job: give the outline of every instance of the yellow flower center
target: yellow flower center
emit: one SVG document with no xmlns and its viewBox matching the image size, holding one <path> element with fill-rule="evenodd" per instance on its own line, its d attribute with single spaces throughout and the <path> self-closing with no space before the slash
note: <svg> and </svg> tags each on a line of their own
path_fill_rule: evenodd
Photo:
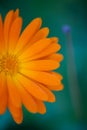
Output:
<svg viewBox="0 0 87 130">
<path fill-rule="evenodd" d="M 6 55 L 1 56 L 0 61 L 0 72 L 2 72 L 2 71 L 6 73 L 7 74 L 9 74 L 13 76 L 15 74 L 19 71 L 19 66 L 18 59 L 13 55 L 6 54 Z"/>
</svg>

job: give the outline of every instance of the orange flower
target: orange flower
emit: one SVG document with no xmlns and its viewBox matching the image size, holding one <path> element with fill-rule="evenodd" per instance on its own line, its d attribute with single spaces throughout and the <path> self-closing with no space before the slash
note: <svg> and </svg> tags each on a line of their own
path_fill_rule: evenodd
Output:
<svg viewBox="0 0 87 130">
<path fill-rule="evenodd" d="M 58 90 L 58 91 L 63 89 L 63 86 L 61 82 L 62 78 L 63 77 L 59 74 L 52 71 L 56 69 L 60 66 L 60 62 L 63 58 L 64 57 L 60 54 L 56 52 L 60 50 L 60 46 L 58 43 L 58 38 L 54 37 L 50 38 L 47 38 L 49 31 L 48 27 L 40 28 L 42 23 L 42 22 L 41 18 L 37 18 L 32 21 L 25 29 L 20 36 L 22 25 L 22 19 L 19 15 L 19 11 L 18 9 L 14 12 L 13 10 L 9 11 L 5 18 L 4 23 L 2 22 L 2 18 L 0 15 L 0 114 L 4 113 L 7 107 L 11 113 L 12 116 L 16 123 L 21 123 L 23 118 L 22 109 L 22 103 L 26 108 L 27 110 L 33 113 L 39 113 L 43 114 L 47 111 L 43 102 L 45 101 L 50 102 L 55 102 L 55 97 L 53 93 L 50 91 L 54 90 Z"/>
</svg>

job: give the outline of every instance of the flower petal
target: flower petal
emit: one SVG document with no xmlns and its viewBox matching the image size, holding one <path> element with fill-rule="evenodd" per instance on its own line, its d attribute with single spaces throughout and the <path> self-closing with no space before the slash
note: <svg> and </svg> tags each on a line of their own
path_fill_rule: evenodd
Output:
<svg viewBox="0 0 87 130">
<path fill-rule="evenodd" d="M 4 74 L 0 74 L 0 114 L 2 114 L 6 111 L 7 103 L 7 89 L 6 82 L 6 78 Z"/>
<path fill-rule="evenodd" d="M 25 91 L 27 90 L 21 85 L 17 79 L 17 77 L 14 79 L 17 86 L 19 90 L 21 96 L 22 102 L 28 111 L 33 112 L 31 113 L 36 113 L 37 111 L 37 105 L 35 101 L 32 96 L 27 92 L 29 91 Z"/>
<path fill-rule="evenodd" d="M 58 86 L 58 90 L 56 91 L 60 91 L 64 89 L 64 85 L 62 83 Z"/>
<path fill-rule="evenodd" d="M 19 15 L 19 9 L 16 9 L 15 13 L 14 11 L 14 19 L 16 19 Z"/>
<path fill-rule="evenodd" d="M 60 74 L 55 72 L 51 72 L 52 74 L 56 76 L 59 80 L 62 80 L 63 78 L 64 77 Z"/>
<path fill-rule="evenodd" d="M 52 37 L 50 38 L 52 42 L 53 43 L 58 43 L 59 39 L 56 37 Z"/>
<path fill-rule="evenodd" d="M 3 37 L 3 27 L 2 16 L 0 14 L 0 52 L 3 51 L 4 46 Z"/>
<path fill-rule="evenodd" d="M 58 62 L 61 62 L 63 60 L 63 56 L 64 55 L 55 53 L 50 55 L 46 57 L 45 58 L 45 59 L 49 59 L 54 60 Z"/>
<path fill-rule="evenodd" d="M 14 120 L 17 124 L 20 124 L 22 122 L 23 118 L 22 107 L 17 107 L 13 104 L 12 103 L 10 99 L 12 98 L 8 98 L 8 108 Z"/>
<path fill-rule="evenodd" d="M 22 18 L 19 17 L 15 19 L 11 27 L 9 34 L 9 51 L 12 52 L 13 52 L 14 49 L 16 45 L 21 31 L 22 25 Z"/>
<path fill-rule="evenodd" d="M 56 86 L 46 86 L 51 90 L 56 91 L 60 91 L 64 89 L 64 85 L 60 82 L 61 83 Z"/>
<path fill-rule="evenodd" d="M 22 58 L 19 59 L 23 59 L 31 57 L 37 55 L 35 54 L 39 54 L 39 56 L 41 52 L 48 47 L 48 46 L 51 42 L 51 40 L 47 38 L 45 38 L 43 39 L 38 41 L 27 49 L 28 50 L 24 51 L 25 52 L 18 56 Z"/>
<path fill-rule="evenodd" d="M 15 51 L 18 52 L 22 50 L 22 48 L 23 50 L 25 46 L 29 43 L 31 39 L 39 29 L 41 25 L 42 21 L 41 18 L 37 18 L 33 20 L 25 29 L 21 35 L 17 44 L 16 49 Z"/>
<path fill-rule="evenodd" d="M 42 89 L 34 82 L 28 78 L 20 74 L 18 74 L 17 77 L 17 79 L 20 83 L 25 89 L 27 91 L 33 96 L 37 98 L 38 99 L 42 100 L 47 101 L 48 97 L 46 93 L 44 93 L 46 92 L 42 90 L 44 89 Z"/>
<path fill-rule="evenodd" d="M 48 72 L 32 71 L 28 70 L 24 70 L 20 73 L 22 73 L 26 76 L 34 80 L 46 85 L 53 86 L 58 86 L 60 84 L 60 80 L 58 80 L 58 78 L 54 75 Z"/>
<path fill-rule="evenodd" d="M 47 37 L 49 33 L 49 29 L 47 27 L 43 27 L 45 28 L 40 29 L 35 35 L 33 38 L 33 40 L 32 38 L 28 46 L 31 44 L 35 43 L 35 42 L 39 41 L 39 40 Z"/>
<path fill-rule="evenodd" d="M 48 100 L 46 101 L 51 102 L 55 102 L 55 95 L 47 88 L 48 87 L 38 83 L 38 87 L 39 85 L 43 91 L 44 90 L 47 94 L 48 96 Z"/>
<path fill-rule="evenodd" d="M 47 71 L 57 69 L 60 65 L 57 61 L 49 60 L 35 60 L 37 61 L 32 61 L 23 63 L 21 66 L 21 68 L 29 70 L 33 70 L 42 71 Z"/>
<path fill-rule="evenodd" d="M 45 105 L 42 101 L 38 100 L 36 100 L 36 101 L 38 108 L 38 112 L 41 114 L 45 114 L 46 113 L 46 109 Z"/>
<path fill-rule="evenodd" d="M 60 45 L 56 43 L 53 43 L 51 44 L 43 51 L 41 53 L 31 57 L 31 59 L 41 58 L 47 56 L 60 50 Z"/>
<path fill-rule="evenodd" d="M 22 104 L 20 95 L 18 90 L 11 76 L 9 75 L 8 74 L 7 79 L 8 93 L 10 100 L 14 106 L 19 107 L 21 107 Z"/>
<path fill-rule="evenodd" d="M 9 32 L 13 19 L 14 11 L 12 10 L 8 12 L 5 18 L 4 25 L 4 38 L 6 46 L 6 50 L 8 48 L 8 44 Z"/>
<path fill-rule="evenodd" d="M 56 86 L 52 85 L 54 86 L 49 85 L 51 86 L 47 85 L 47 87 L 51 90 L 59 91 L 62 90 L 64 88 L 63 84 L 61 82 L 62 78 L 63 79 L 62 75 L 61 75 L 58 73 L 54 72 L 50 72 L 50 74 L 54 75 L 59 82 L 60 83 Z"/>
<path fill-rule="evenodd" d="M 47 46 L 47 48 L 44 48 L 44 50 L 41 51 L 41 52 L 36 53 L 35 55 L 32 55 L 32 56 L 28 56 L 28 54 L 27 55 L 26 57 L 23 57 L 21 56 L 21 59 L 22 61 L 35 60 L 37 59 L 45 58 L 45 57 L 57 52 L 60 49 L 60 45 L 56 43 L 53 43 L 51 44 L 50 42 L 49 46 Z M 40 45 L 41 46 L 41 45 Z M 29 52 L 28 53 L 29 53 Z"/>
</svg>

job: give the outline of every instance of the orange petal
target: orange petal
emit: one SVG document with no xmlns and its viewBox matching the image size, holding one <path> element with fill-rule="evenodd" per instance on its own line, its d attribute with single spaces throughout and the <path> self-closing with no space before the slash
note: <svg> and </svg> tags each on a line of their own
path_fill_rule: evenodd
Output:
<svg viewBox="0 0 87 130">
<path fill-rule="evenodd" d="M 15 19 L 11 27 L 9 34 L 9 49 L 12 53 L 13 52 L 13 48 L 14 49 L 16 45 L 21 31 L 22 25 L 22 18 L 19 17 Z"/>
<path fill-rule="evenodd" d="M 23 59 L 31 57 L 37 55 L 35 54 L 39 54 L 40 56 L 40 54 L 44 49 L 48 47 L 48 46 L 51 42 L 51 40 L 47 38 L 43 38 L 45 39 L 40 40 L 31 46 L 25 51 L 23 51 L 25 52 L 20 55 L 21 58 L 19 59 Z"/>
<path fill-rule="evenodd" d="M 52 74 L 56 76 L 59 80 L 62 80 L 63 78 L 64 77 L 60 74 L 55 72 L 51 72 Z"/>
<path fill-rule="evenodd" d="M 37 105 L 35 101 L 32 96 L 27 92 L 29 91 L 26 91 L 24 87 L 21 85 L 17 79 L 17 78 L 16 76 L 15 82 L 19 90 L 21 97 L 23 103 L 27 110 L 33 113 L 36 113 L 37 111 Z"/>
<path fill-rule="evenodd" d="M 52 37 L 50 38 L 52 42 L 53 43 L 58 43 L 59 40 L 58 37 Z"/>
<path fill-rule="evenodd" d="M 48 100 L 46 101 L 51 102 L 55 102 L 55 96 L 47 87 L 43 85 L 38 83 L 38 84 L 41 88 L 43 90 L 47 93 L 48 97 Z"/>
<path fill-rule="evenodd" d="M 46 108 L 43 102 L 38 100 L 36 100 L 37 105 L 38 109 L 38 112 L 41 114 L 45 114 L 46 112 Z"/>
<path fill-rule="evenodd" d="M 54 91 L 59 91 L 63 89 L 64 88 L 61 82 L 56 86 L 52 85 L 54 86 L 51 86 L 47 85 L 46 87 L 51 90 Z"/>
<path fill-rule="evenodd" d="M 41 39 L 46 38 L 47 37 L 49 33 L 49 29 L 46 27 L 41 29 L 35 34 L 36 35 L 32 38 L 34 39 L 31 39 L 31 40 L 29 44 L 29 45 L 34 43 L 40 40 Z"/>
<path fill-rule="evenodd" d="M 54 60 L 58 62 L 61 62 L 63 60 L 63 56 L 64 55 L 55 53 L 50 55 L 46 57 L 45 58 L 45 59 L 49 59 Z"/>
<path fill-rule="evenodd" d="M 22 107 L 17 107 L 14 105 L 12 103 L 9 97 L 8 99 L 8 108 L 15 122 L 18 124 L 22 123 L 23 119 Z"/>
<path fill-rule="evenodd" d="M 60 91 L 64 89 L 64 85 L 62 84 L 61 83 L 58 87 L 58 91 Z"/>
<path fill-rule="evenodd" d="M 62 75 L 61 75 L 58 73 L 54 72 L 50 72 L 50 74 L 54 75 L 59 82 L 59 84 L 55 86 L 54 85 L 52 86 L 47 85 L 46 87 L 47 87 L 51 90 L 59 91 L 63 89 L 64 87 L 62 83 L 61 82 L 62 78 L 63 79 Z"/>
<path fill-rule="evenodd" d="M 51 54 L 55 53 L 60 49 L 60 45 L 56 43 L 53 43 L 48 46 L 46 47 L 48 48 L 46 48 L 42 51 L 41 52 L 31 56 L 32 57 L 28 57 L 28 56 L 24 58 L 22 58 L 23 61 L 32 60 L 43 58 L 45 58 L 45 57 L 50 55 Z M 38 47 L 38 46 L 37 45 L 37 47 Z M 28 53 L 29 53 L 29 52 L 28 51 Z M 26 59 L 25 60 L 25 58 L 26 58 Z M 29 58 L 29 59 L 28 60 L 28 58 Z"/>
<path fill-rule="evenodd" d="M 19 15 L 19 9 L 16 9 L 15 13 L 14 11 L 14 19 L 18 17 Z"/>
<path fill-rule="evenodd" d="M 51 90 L 56 91 L 60 91 L 64 89 L 64 85 L 60 82 L 61 83 L 56 86 L 46 86 Z"/>
<path fill-rule="evenodd" d="M 13 10 L 12 10 L 8 12 L 5 18 L 4 25 L 4 38 L 6 46 L 6 50 L 8 47 L 8 43 L 9 31 L 13 20 L 13 16 L 14 14 Z"/>
<path fill-rule="evenodd" d="M 17 52 L 21 50 L 22 48 L 23 50 L 25 46 L 27 46 L 25 45 L 29 43 L 32 38 L 39 29 L 41 25 L 42 22 L 40 18 L 37 18 L 33 20 L 25 29 L 21 35 L 17 44 L 15 52 L 16 51 Z"/>
<path fill-rule="evenodd" d="M 50 73 L 46 72 L 34 71 L 27 70 L 24 70 L 20 72 L 22 73 L 26 76 L 34 80 L 46 85 L 53 86 L 58 86 L 60 84 L 60 80 L 58 80 L 58 78 L 54 75 Z"/>
<path fill-rule="evenodd" d="M 0 17 L 0 52 L 3 51 L 4 44 L 3 35 L 3 24 L 1 14 Z"/>
<path fill-rule="evenodd" d="M 21 98 L 18 90 L 11 76 L 9 74 L 7 77 L 7 80 L 8 92 L 10 100 L 14 106 L 19 107 L 21 107 L 22 102 L 21 104 Z"/>
<path fill-rule="evenodd" d="M 32 61 L 23 63 L 21 66 L 21 68 L 29 70 L 34 70 L 43 71 L 47 71 L 57 69 L 60 65 L 57 61 L 49 60 L 35 60 L 37 61 Z"/>
<path fill-rule="evenodd" d="M 27 91 L 32 95 L 38 99 L 42 100 L 47 101 L 48 97 L 46 93 L 44 92 L 46 91 L 44 91 L 34 82 L 28 78 L 20 74 L 17 76 L 17 79 L 20 83 L 26 90 Z"/>
<path fill-rule="evenodd" d="M 2 114 L 6 111 L 7 103 L 7 89 L 6 82 L 6 78 L 4 74 L 0 74 L 0 114 Z"/>
</svg>

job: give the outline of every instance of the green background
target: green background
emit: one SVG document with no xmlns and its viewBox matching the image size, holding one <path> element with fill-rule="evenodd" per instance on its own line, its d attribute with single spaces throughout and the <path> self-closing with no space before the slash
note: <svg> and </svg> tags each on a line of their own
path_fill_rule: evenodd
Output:
<svg viewBox="0 0 87 130">
<path fill-rule="evenodd" d="M 64 59 L 61 63 L 61 68 L 56 71 L 59 72 L 64 76 L 63 82 L 64 86 L 64 90 L 60 92 L 55 92 L 56 98 L 57 99 L 56 103 L 52 104 L 50 103 L 46 103 L 47 111 L 46 115 L 32 114 L 28 112 L 24 109 L 24 120 L 22 124 L 20 125 L 15 124 L 9 112 L 7 111 L 4 115 L 0 116 L 0 130 L 14 130 L 18 129 L 23 130 L 72 130 L 87 130 L 87 1 L 85 0 L 0 0 L 0 12 L 3 16 L 4 17 L 9 10 L 19 8 L 20 10 L 20 14 L 23 18 L 23 28 L 33 19 L 37 17 L 41 17 L 43 20 L 43 26 L 48 26 L 50 29 L 50 35 L 48 36 L 55 36 L 59 37 L 60 41 L 60 43 L 62 47 L 60 52 L 64 55 Z M 70 36 L 66 36 L 63 32 L 62 27 L 67 24 L 71 27 L 71 38 L 72 44 L 75 63 L 77 76 L 78 80 L 78 88 L 80 92 L 80 103 L 79 101 L 80 106 L 78 108 L 77 113 L 79 110 L 79 114 L 77 117 L 73 106 L 72 97 L 70 90 L 70 87 L 72 87 L 73 94 L 76 92 L 74 88 L 75 88 L 76 82 L 74 82 L 70 86 L 70 80 L 74 79 L 73 78 L 73 68 L 72 70 L 73 65 L 72 63 L 71 70 L 68 68 L 70 63 L 69 62 L 70 55 L 69 51 L 70 49 L 66 39 Z M 70 77 L 68 77 L 68 70 L 69 70 Z M 77 100 L 78 96 L 78 95 L 74 96 Z"/>
</svg>

